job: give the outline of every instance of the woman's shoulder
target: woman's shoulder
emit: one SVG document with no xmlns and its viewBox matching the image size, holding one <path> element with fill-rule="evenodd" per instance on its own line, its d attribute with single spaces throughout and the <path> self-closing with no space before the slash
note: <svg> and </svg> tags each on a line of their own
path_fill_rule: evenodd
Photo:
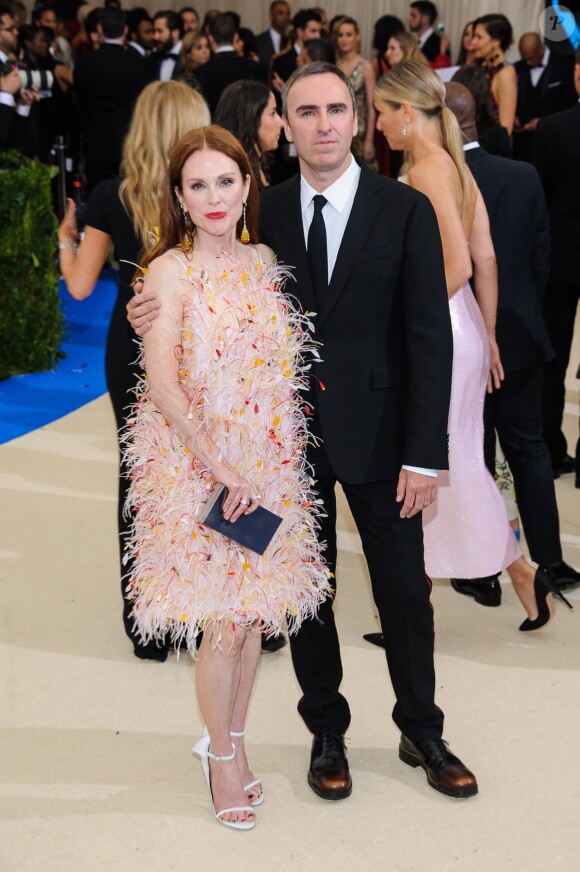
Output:
<svg viewBox="0 0 580 872">
<path fill-rule="evenodd" d="M 174 248 L 168 250 L 154 258 L 147 266 L 147 281 L 153 280 L 160 281 L 171 280 L 176 277 L 182 277 L 188 268 L 188 264 L 182 252 Z"/>
</svg>

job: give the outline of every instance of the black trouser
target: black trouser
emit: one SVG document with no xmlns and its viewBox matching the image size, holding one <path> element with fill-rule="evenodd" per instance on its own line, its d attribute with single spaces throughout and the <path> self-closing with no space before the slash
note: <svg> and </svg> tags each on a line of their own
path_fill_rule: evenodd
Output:
<svg viewBox="0 0 580 872">
<path fill-rule="evenodd" d="M 401 507 L 395 500 L 397 481 L 384 481 L 375 483 L 352 485 L 341 482 L 361 538 L 384 636 L 388 666 L 397 701 L 393 711 L 393 718 L 399 729 L 413 741 L 439 737 L 443 727 L 443 712 L 434 704 L 435 678 L 433 656 L 434 630 L 430 598 L 431 584 L 425 573 L 421 513 L 410 519 L 399 518 Z M 290 637 L 294 668 L 303 693 L 297 708 L 311 732 L 345 733 L 350 722 L 349 705 L 339 691 L 343 673 L 332 599 L 328 598 L 320 609 L 317 618 L 304 622 L 296 636 Z M 317 493 L 323 498 L 326 517 L 321 519 L 320 539 L 327 543 L 325 558 L 332 572 L 336 571 L 336 510 L 335 485 L 337 481 L 323 447 L 318 447 L 308 456 L 314 467 Z"/>
<path fill-rule="evenodd" d="M 485 462 L 491 473 L 495 473 L 495 431 L 513 476 L 519 513 L 532 559 L 541 565 L 562 561 L 559 527 L 559 519 L 550 457 L 543 438 L 541 407 L 542 399 L 543 367 L 540 365 L 506 375 L 500 389 L 486 396 L 484 413 L 485 433 Z"/>
<path fill-rule="evenodd" d="M 549 286 L 544 307 L 544 315 L 549 334 L 555 353 L 555 358 L 547 363 L 544 368 L 544 383 L 542 409 L 544 422 L 543 433 L 554 469 L 560 467 L 568 452 L 566 439 L 562 430 L 562 423 L 565 401 L 565 380 L 573 339 L 575 317 L 580 295 L 580 283 L 561 284 L 552 281 Z"/>
</svg>

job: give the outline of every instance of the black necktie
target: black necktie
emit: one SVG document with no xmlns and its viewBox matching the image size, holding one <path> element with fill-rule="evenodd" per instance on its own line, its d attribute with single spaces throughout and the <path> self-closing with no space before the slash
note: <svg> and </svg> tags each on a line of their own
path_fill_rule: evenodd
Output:
<svg viewBox="0 0 580 872">
<path fill-rule="evenodd" d="M 318 308 L 324 299 L 328 286 L 328 263 L 326 230 L 322 210 L 327 202 L 326 198 L 320 194 L 313 197 L 314 215 L 308 233 L 308 239 L 307 252 L 311 276 L 316 302 Z"/>
</svg>

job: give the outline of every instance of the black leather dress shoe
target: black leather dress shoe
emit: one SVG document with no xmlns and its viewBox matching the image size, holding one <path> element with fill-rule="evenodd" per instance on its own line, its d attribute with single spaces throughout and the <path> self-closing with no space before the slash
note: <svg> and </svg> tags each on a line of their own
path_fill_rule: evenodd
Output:
<svg viewBox="0 0 580 872">
<path fill-rule="evenodd" d="M 558 479 L 561 475 L 570 473 L 576 471 L 576 463 L 575 458 L 571 457 L 570 455 L 566 454 L 562 460 L 557 466 L 553 466 L 554 479 Z"/>
<path fill-rule="evenodd" d="M 560 590 L 565 590 L 580 585 L 580 573 L 563 561 L 557 566 L 543 566 L 539 568 L 547 574 L 550 578 Z"/>
<path fill-rule="evenodd" d="M 476 602 L 484 606 L 493 607 L 500 606 L 502 594 L 501 587 L 497 575 L 492 577 L 477 579 L 451 579 L 451 586 L 459 593 L 472 596 Z"/>
<path fill-rule="evenodd" d="M 456 798 L 466 798 L 477 794 L 478 788 L 476 779 L 472 772 L 466 768 L 462 762 L 449 751 L 447 744 L 443 739 L 434 739 L 415 744 L 402 734 L 399 749 L 399 758 L 407 764 L 413 767 L 421 766 L 426 773 L 429 785 L 438 791 L 448 796 Z"/>
<path fill-rule="evenodd" d="M 312 747 L 310 767 L 308 774 L 308 782 L 313 791 L 320 797 L 327 800 L 339 800 L 349 797 L 352 791 L 352 781 L 346 756 L 346 750 L 343 735 L 320 732 L 314 735 Z"/>
</svg>

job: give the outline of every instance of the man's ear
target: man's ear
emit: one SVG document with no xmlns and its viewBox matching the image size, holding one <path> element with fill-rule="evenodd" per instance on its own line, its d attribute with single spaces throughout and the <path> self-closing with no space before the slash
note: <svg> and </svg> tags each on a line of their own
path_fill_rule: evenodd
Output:
<svg viewBox="0 0 580 872">
<path fill-rule="evenodd" d="M 293 140 L 291 129 L 287 118 L 284 114 L 282 117 L 284 128 L 286 139 L 290 142 L 294 141 Z"/>
</svg>

